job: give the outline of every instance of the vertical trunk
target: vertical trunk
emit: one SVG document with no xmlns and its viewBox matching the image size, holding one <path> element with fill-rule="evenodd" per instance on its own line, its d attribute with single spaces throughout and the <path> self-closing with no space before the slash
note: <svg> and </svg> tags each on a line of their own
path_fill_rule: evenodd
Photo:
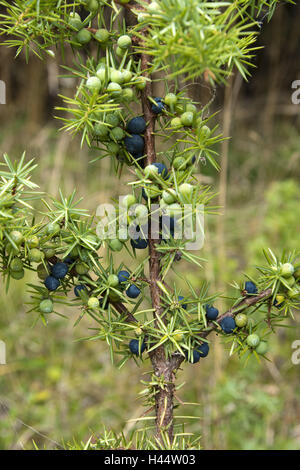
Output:
<svg viewBox="0 0 300 470">
<path fill-rule="evenodd" d="M 157 387 L 157 392 L 155 398 L 156 426 L 156 435 L 160 440 L 162 432 L 167 432 L 171 443 L 173 439 L 173 396 L 174 390 L 172 362 L 166 359 L 163 346 L 156 349 L 150 356 L 155 376 L 164 379 L 164 385 L 161 387 Z M 150 282 L 150 290 L 152 305 L 155 310 L 154 315 L 155 318 L 162 315 L 162 311 L 160 295 L 161 293 L 157 283 L 161 278 L 160 253 L 156 250 L 155 245 L 158 241 L 151 238 L 151 222 L 149 225 L 149 252 L 150 258 L 149 262 Z M 144 136 L 145 140 L 145 164 L 150 164 L 156 161 L 155 143 L 155 139 L 153 134 L 155 126 L 155 116 L 152 112 L 151 107 L 151 103 L 148 98 L 152 95 L 152 85 L 149 80 L 141 94 L 143 113 L 147 124 L 147 128 Z M 144 54 L 141 56 L 143 75 L 149 77 L 147 72 L 149 61 L 149 57 Z"/>
</svg>

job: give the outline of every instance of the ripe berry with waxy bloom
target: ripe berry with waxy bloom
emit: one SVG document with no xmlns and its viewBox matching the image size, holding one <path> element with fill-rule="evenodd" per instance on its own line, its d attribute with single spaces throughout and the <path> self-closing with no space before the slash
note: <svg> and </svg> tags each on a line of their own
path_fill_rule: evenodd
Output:
<svg viewBox="0 0 300 470">
<path fill-rule="evenodd" d="M 141 152 L 143 152 L 144 148 L 144 139 L 138 134 L 133 134 L 125 137 L 124 142 L 126 150 L 133 155 L 135 155 Z"/>
<path fill-rule="evenodd" d="M 246 340 L 249 347 L 254 348 L 255 348 L 259 345 L 260 341 L 260 339 L 258 335 L 254 333 L 248 336 Z"/>
<path fill-rule="evenodd" d="M 240 313 L 241 314 L 237 314 L 235 318 L 236 325 L 240 328 L 241 328 L 247 325 L 248 321 L 248 318 L 246 314 Z"/>
<path fill-rule="evenodd" d="M 74 293 L 76 297 L 80 297 L 80 292 L 83 292 L 87 290 L 86 286 L 82 284 L 75 286 L 74 291 Z"/>
<path fill-rule="evenodd" d="M 53 276 L 49 276 L 45 279 L 44 283 L 46 288 L 50 291 L 55 291 L 60 285 L 60 281 L 54 277 Z"/>
<path fill-rule="evenodd" d="M 158 114 L 162 113 L 162 112 L 164 109 L 164 104 L 162 100 L 163 99 L 159 97 L 155 97 L 157 98 L 154 98 L 155 104 L 153 102 L 151 108 L 153 113 Z"/>
<path fill-rule="evenodd" d="M 143 249 L 147 248 L 148 244 L 148 240 L 146 240 L 142 238 L 137 238 L 139 239 L 131 239 L 130 242 L 132 247 L 136 249 Z"/>
<path fill-rule="evenodd" d="M 193 352 L 192 353 L 190 359 L 189 356 L 188 352 L 185 352 L 185 356 L 187 361 L 193 364 L 198 363 L 200 359 L 201 356 L 199 351 L 195 349 L 191 351 Z"/>
<path fill-rule="evenodd" d="M 140 294 L 141 292 L 139 288 L 133 284 L 129 286 L 129 287 L 126 291 L 126 295 L 130 298 L 137 298 Z"/>
<path fill-rule="evenodd" d="M 39 305 L 39 310 L 43 313 L 52 313 L 53 311 L 53 303 L 51 299 L 44 299 L 46 300 L 42 300 Z"/>
<path fill-rule="evenodd" d="M 119 283 L 126 282 L 127 282 L 130 277 L 130 273 L 129 272 L 125 270 L 121 270 L 120 272 L 119 270 L 118 277 Z"/>
<path fill-rule="evenodd" d="M 220 323 L 220 325 L 225 334 L 231 334 L 234 330 L 236 328 L 236 324 L 234 318 L 228 316 L 228 317 L 223 318 Z"/>
<path fill-rule="evenodd" d="M 140 341 L 135 339 L 132 339 L 129 344 L 129 348 L 132 354 L 139 356 L 140 355 L 145 351 L 146 347 L 146 346 L 145 342 L 140 343 Z"/>
<path fill-rule="evenodd" d="M 247 281 L 245 284 L 245 291 L 249 294 L 257 294 L 258 290 L 256 285 L 251 281 Z"/>
<path fill-rule="evenodd" d="M 187 304 L 181 302 L 185 299 L 184 298 L 183 296 L 178 296 L 178 301 L 180 302 L 180 306 L 184 309 L 186 310 L 187 308 Z"/>
<path fill-rule="evenodd" d="M 203 343 L 198 347 L 197 348 L 198 353 L 199 351 L 200 357 L 207 357 L 207 356 L 209 352 L 209 347 L 208 343 L 204 343 L 206 342 Z"/>
<path fill-rule="evenodd" d="M 68 273 L 69 267 L 67 263 L 63 262 L 59 262 L 52 266 L 51 271 L 51 275 L 58 279 L 63 279 L 66 275 Z"/>
<path fill-rule="evenodd" d="M 141 134 L 145 132 L 146 128 L 146 123 L 145 119 L 141 116 L 137 116 L 139 117 L 135 117 L 130 120 L 127 125 L 127 131 L 132 134 Z"/>
<path fill-rule="evenodd" d="M 219 314 L 219 310 L 211 305 L 206 305 L 205 307 L 206 313 L 206 317 L 209 321 L 213 321 L 216 320 Z"/>
</svg>

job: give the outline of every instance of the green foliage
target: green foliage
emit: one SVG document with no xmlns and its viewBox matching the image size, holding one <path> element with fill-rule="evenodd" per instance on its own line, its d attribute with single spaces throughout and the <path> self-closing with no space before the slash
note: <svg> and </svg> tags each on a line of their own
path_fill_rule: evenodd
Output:
<svg viewBox="0 0 300 470">
<path fill-rule="evenodd" d="M 208 161 L 218 170 L 216 146 L 222 139 L 215 128 L 208 127 L 213 117 L 207 115 L 209 104 L 202 107 L 185 96 L 176 80 L 171 85 L 169 80 L 179 75 L 191 79 L 200 76 L 213 84 L 226 80 L 234 65 L 245 78 L 255 46 L 255 17 L 265 5 L 273 9 L 276 2 L 205 2 L 161 0 L 156 8 L 143 4 L 146 9 L 132 7 L 139 22 L 131 28 L 120 22 L 117 30 L 113 29 L 122 8 L 113 3 L 96 2 L 96 8 L 85 2 L 70 3 L 66 2 L 0 2 L 6 9 L 0 20 L 2 33 L 8 36 L 6 45 L 17 47 L 17 56 L 24 48 L 27 57 L 30 49 L 40 56 L 52 46 L 72 46 L 74 53 L 74 66 L 65 65 L 67 76 L 76 78 L 78 85 L 74 98 L 62 97 L 65 104 L 57 109 L 63 113 L 64 129 L 80 136 L 95 153 L 95 160 L 105 157 L 111 158 L 118 173 L 126 166 L 132 166 L 132 172 L 137 179 L 128 183 L 131 190 L 124 201 L 126 228 L 119 217 L 122 206 L 115 205 L 115 213 L 104 228 L 107 237 L 99 238 L 98 224 L 108 213 L 95 216 L 80 208 L 74 191 L 68 198 L 60 191 L 60 199 L 44 196 L 45 211 L 36 212 L 30 204 L 40 196 L 31 180 L 32 161 L 25 163 L 25 155 L 15 164 L 5 155 L 6 165 L 0 173 L 0 268 L 8 289 L 11 279 L 22 280 L 27 270 L 36 273 L 38 278 L 29 284 L 29 313 L 34 312 L 36 322 L 40 320 L 46 325 L 54 314 L 62 315 L 56 307 L 76 306 L 79 311 L 76 325 L 87 315 L 93 322 L 92 333 L 85 339 L 106 341 L 112 362 L 119 355 L 119 369 L 132 357 L 139 365 L 143 360 L 141 345 L 145 346 L 150 357 L 163 350 L 166 361 L 177 361 L 176 371 L 182 361 L 196 362 L 207 355 L 201 349 L 211 343 L 206 336 L 215 331 L 230 345 L 230 352 L 246 359 L 266 357 L 266 340 L 299 306 L 300 290 L 299 253 L 286 250 L 277 258 L 270 249 L 264 251 L 266 263 L 258 266 L 255 278 L 232 283 L 237 293 L 231 300 L 230 310 L 212 322 L 207 320 L 206 307 L 219 298 L 218 294 L 210 294 L 208 285 L 204 283 L 196 288 L 187 281 L 185 297 L 175 283 L 171 286 L 166 284 L 166 277 L 171 271 L 180 278 L 180 270 L 176 263 L 183 259 L 198 267 L 205 261 L 189 251 L 188 244 L 195 239 L 194 233 L 177 237 L 178 225 L 187 217 L 182 211 L 186 203 L 191 207 L 189 226 L 199 230 L 199 205 L 203 214 L 215 214 L 217 208 L 211 205 L 214 193 L 210 187 L 198 184 L 194 168 Z M 134 445 L 146 448 L 194 448 L 195 441 L 185 441 L 184 434 L 175 435 L 173 442 L 167 428 L 163 428 L 156 443 L 145 435 Z M 175 225 L 166 236 L 161 230 L 148 241 L 145 236 L 144 220 L 156 214 L 162 219 L 165 215 Z M 145 405 L 153 406 L 157 397 L 168 385 L 164 374 L 154 374 L 145 385 Z M 145 115 L 145 133 L 128 133 L 128 123 L 133 114 L 132 105 L 142 101 Z M 149 96 L 148 92 L 152 71 L 165 71 L 164 97 Z M 96 448 L 102 448 L 133 445 L 119 436 L 105 432 L 105 437 L 96 444 Z M 158 164 L 146 154 L 152 152 L 148 141 L 154 137 L 162 138 L 166 147 L 156 153 L 163 161 Z M 114 260 L 111 252 L 125 248 L 131 259 L 128 266 Z M 131 242 L 127 224 L 132 228 L 139 228 L 139 240 Z M 104 7 L 110 8 L 110 25 L 104 34 Z M 153 252 L 159 260 L 159 272 L 153 282 Z M 234 316 L 246 312 L 248 321 L 235 325 Z M 135 252 L 149 245 L 149 253 L 141 260 Z M 139 351 L 130 350 L 128 344 L 131 339 L 138 340 Z M 159 298 L 159 309 L 155 304 L 152 290 L 154 282 Z M 128 273 L 126 280 L 119 282 L 118 273 L 125 268 Z M 99 255 L 99 248 L 108 247 L 108 257 Z M 85 20 L 79 16 L 79 5 L 85 8 Z M 110 230 L 115 224 L 119 231 L 112 238 Z M 150 274 L 146 271 L 150 255 Z M 158 204 L 153 210 L 151 200 Z M 135 201 L 140 206 L 136 213 Z M 146 128 L 152 124 L 149 135 Z M 93 447 L 90 441 L 84 447 Z M 150 285 L 151 299 L 147 296 Z"/>
</svg>

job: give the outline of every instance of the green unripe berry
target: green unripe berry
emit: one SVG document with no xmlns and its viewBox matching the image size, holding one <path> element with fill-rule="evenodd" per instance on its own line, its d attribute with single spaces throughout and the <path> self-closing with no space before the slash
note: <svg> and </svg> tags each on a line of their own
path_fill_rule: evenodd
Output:
<svg viewBox="0 0 300 470">
<path fill-rule="evenodd" d="M 153 199 L 157 198 L 160 194 L 161 193 L 160 189 L 157 185 L 153 184 L 152 184 L 150 185 L 149 185 L 144 188 L 145 190 L 146 195 L 151 199 Z"/>
<path fill-rule="evenodd" d="M 294 277 L 292 276 L 284 279 L 284 284 L 288 286 L 289 287 L 293 287 L 295 285 L 296 281 Z"/>
<path fill-rule="evenodd" d="M 35 262 L 41 262 L 45 256 L 43 252 L 36 248 L 34 248 L 30 250 L 28 256 L 30 261 Z"/>
<path fill-rule="evenodd" d="M 39 279 L 44 280 L 49 276 L 49 273 L 43 264 L 39 264 L 41 265 L 38 265 L 37 270 L 37 274 L 39 278 Z"/>
<path fill-rule="evenodd" d="M 97 138 L 102 139 L 103 139 L 107 138 L 109 130 L 108 126 L 100 122 L 94 125 L 94 134 Z"/>
<path fill-rule="evenodd" d="M 175 202 L 177 198 L 176 192 L 175 190 L 170 188 L 170 189 L 165 190 L 162 192 L 162 196 L 163 200 L 166 204 L 171 204 Z"/>
<path fill-rule="evenodd" d="M 120 146 L 117 143 L 113 142 L 109 142 L 107 145 L 107 149 L 108 153 L 109 153 L 115 156 L 116 155 L 117 155 L 120 150 Z"/>
<path fill-rule="evenodd" d="M 146 87 L 146 85 L 147 79 L 145 77 L 141 76 L 139 77 L 138 78 L 136 84 L 137 89 L 142 90 Z"/>
<path fill-rule="evenodd" d="M 124 70 L 122 71 L 123 77 L 123 79 L 126 84 L 128 82 L 131 81 L 132 77 L 132 72 L 128 70 Z"/>
<path fill-rule="evenodd" d="M 18 246 L 22 244 L 24 240 L 23 236 L 21 232 L 16 230 L 13 230 L 9 235 L 12 241 Z"/>
<path fill-rule="evenodd" d="M 88 301 L 88 307 L 92 309 L 95 309 L 99 307 L 99 302 L 98 298 L 94 297 L 90 297 Z"/>
<path fill-rule="evenodd" d="M 41 301 L 39 305 L 39 310 L 43 313 L 52 313 L 53 311 L 53 304 L 52 300 L 48 299 L 44 299 L 46 300 Z"/>
<path fill-rule="evenodd" d="M 186 111 L 188 112 L 184 112 L 181 116 L 181 121 L 182 125 L 187 126 L 191 126 L 193 123 L 194 118 L 194 114 L 192 112 Z"/>
<path fill-rule="evenodd" d="M 178 117 L 173 118 L 170 122 L 170 127 L 177 128 L 182 127 L 182 122 L 180 118 Z"/>
<path fill-rule="evenodd" d="M 117 47 L 115 51 L 117 56 L 122 57 L 123 57 L 126 51 L 126 49 L 123 49 L 119 47 Z"/>
<path fill-rule="evenodd" d="M 165 96 L 164 101 L 167 106 L 172 106 L 176 104 L 177 100 L 177 96 L 173 93 L 169 93 Z"/>
<path fill-rule="evenodd" d="M 267 353 L 268 349 L 268 343 L 265 341 L 261 341 L 257 347 L 256 348 L 256 352 L 260 355 L 265 355 Z"/>
<path fill-rule="evenodd" d="M 39 239 L 38 237 L 34 235 L 27 239 L 27 244 L 29 248 L 37 248 L 39 245 Z"/>
<path fill-rule="evenodd" d="M 109 286 L 113 287 L 117 287 L 119 285 L 119 281 L 118 276 L 114 274 L 110 274 L 107 281 Z"/>
<path fill-rule="evenodd" d="M 15 280 L 20 280 L 24 278 L 25 273 L 24 269 L 20 271 L 10 271 L 10 276 Z"/>
<path fill-rule="evenodd" d="M 57 223 L 52 223 L 52 222 L 48 224 L 46 228 L 46 231 L 48 235 L 53 235 L 57 234 L 60 230 L 60 225 Z"/>
<path fill-rule="evenodd" d="M 131 1 L 129 0 L 119 0 L 119 3 L 123 4 L 127 4 Z"/>
<path fill-rule="evenodd" d="M 194 114 L 197 113 L 197 108 L 194 104 L 190 103 L 188 103 L 185 108 L 186 112 L 190 112 Z"/>
<path fill-rule="evenodd" d="M 124 35 L 120 36 L 117 42 L 118 47 L 122 49 L 127 49 L 131 46 L 132 42 L 131 37 L 127 35 Z"/>
<path fill-rule="evenodd" d="M 134 331 L 134 332 L 137 336 L 141 336 L 143 334 L 143 330 L 139 327 L 137 327 Z"/>
<path fill-rule="evenodd" d="M 111 140 L 120 141 L 124 139 L 125 135 L 125 133 L 123 129 L 119 127 L 115 127 L 110 131 L 109 135 L 111 139 Z"/>
<path fill-rule="evenodd" d="M 135 216 L 139 222 L 142 225 L 147 222 L 148 218 L 148 209 L 145 205 L 141 204 L 140 204 L 136 206 L 134 212 Z"/>
<path fill-rule="evenodd" d="M 79 275 L 84 275 L 88 273 L 89 269 L 89 267 L 84 263 L 77 263 L 75 267 L 76 273 Z"/>
<path fill-rule="evenodd" d="M 88 10 L 92 12 L 94 12 L 98 10 L 99 9 L 99 5 L 98 0 L 86 0 L 85 5 Z"/>
<path fill-rule="evenodd" d="M 51 258 L 54 256 L 55 256 L 56 252 L 54 248 L 47 248 L 43 249 L 43 252 L 46 259 L 50 259 Z"/>
<path fill-rule="evenodd" d="M 160 10 L 159 4 L 156 2 L 155 1 L 151 2 L 148 6 L 148 11 L 152 13 L 155 13 Z"/>
<path fill-rule="evenodd" d="M 112 70 L 110 76 L 111 81 L 115 83 L 122 84 L 124 81 L 124 77 L 122 72 L 118 70 Z"/>
<path fill-rule="evenodd" d="M 110 82 L 108 85 L 107 90 L 109 92 L 113 95 L 118 95 L 122 92 L 122 88 L 121 87 L 118 83 L 114 82 Z"/>
<path fill-rule="evenodd" d="M 260 341 L 260 339 L 258 335 L 256 334 L 252 334 L 248 336 L 246 340 L 249 347 L 254 349 L 259 345 Z"/>
<path fill-rule="evenodd" d="M 106 43 L 108 41 L 109 37 L 109 33 L 106 29 L 102 28 L 100 29 L 98 29 L 94 36 L 97 41 L 101 43 Z"/>
<path fill-rule="evenodd" d="M 13 258 L 11 262 L 9 267 L 11 271 L 18 272 L 23 270 L 23 263 L 21 259 L 19 258 Z"/>
<path fill-rule="evenodd" d="M 288 290 L 287 294 L 290 299 L 294 299 L 298 297 L 299 297 L 300 293 L 300 290 L 297 288 L 293 288 Z"/>
<path fill-rule="evenodd" d="M 76 12 L 71 12 L 69 16 L 69 18 L 68 23 L 71 28 L 78 31 L 79 29 L 80 31 L 83 27 L 83 24 L 80 15 Z"/>
<path fill-rule="evenodd" d="M 300 279 L 300 268 L 296 268 L 298 269 L 294 272 L 294 276 L 297 280 Z"/>
<path fill-rule="evenodd" d="M 117 127 L 119 125 L 120 121 L 119 115 L 116 113 L 111 113 L 106 115 L 105 120 L 106 123 L 113 127 Z"/>
<path fill-rule="evenodd" d="M 287 278 L 291 277 L 294 273 L 294 266 L 290 263 L 286 263 L 282 265 L 280 269 L 280 273 L 282 277 Z"/>
<path fill-rule="evenodd" d="M 236 325 L 240 328 L 241 328 L 247 325 L 248 321 L 248 318 L 246 314 L 241 313 L 237 315 L 236 315 L 235 319 Z"/>
<path fill-rule="evenodd" d="M 156 178 L 154 177 L 158 175 L 158 169 L 156 165 L 150 164 L 145 167 L 144 173 L 146 178 L 149 179 Z"/>
<path fill-rule="evenodd" d="M 121 202 L 122 207 L 124 207 L 128 209 L 134 204 L 136 204 L 136 199 L 134 195 L 129 194 L 125 196 L 124 197 Z"/>
<path fill-rule="evenodd" d="M 20 250 L 19 251 L 19 247 L 16 248 L 16 249 L 9 243 L 7 243 L 5 247 L 5 249 L 7 253 L 8 254 L 12 254 L 17 255 Z"/>
<path fill-rule="evenodd" d="M 182 104 L 177 103 L 175 106 L 175 110 L 178 114 L 182 114 L 184 112 L 184 108 Z"/>
<path fill-rule="evenodd" d="M 126 101 L 132 101 L 134 97 L 134 93 L 132 89 L 130 88 L 124 88 L 122 92 L 122 98 Z"/>
<path fill-rule="evenodd" d="M 100 91 L 101 87 L 101 80 L 96 76 L 92 76 L 91 78 L 90 76 L 86 82 L 86 87 L 93 93 L 97 93 Z"/>
<path fill-rule="evenodd" d="M 110 79 L 110 71 L 106 68 L 104 64 L 101 65 L 101 66 L 97 68 L 96 75 L 99 79 L 102 83 L 103 82 Z"/>
<path fill-rule="evenodd" d="M 92 36 L 91 32 L 86 29 L 81 29 L 76 35 L 76 40 L 82 45 L 88 44 L 92 38 Z"/>
<path fill-rule="evenodd" d="M 182 341 L 184 337 L 184 335 L 178 331 L 176 330 L 175 329 L 173 336 L 174 340 L 178 342 Z"/>
<path fill-rule="evenodd" d="M 180 216 L 182 215 L 182 209 L 179 203 L 174 203 L 167 206 L 166 209 L 167 214 L 171 217 Z"/>
<path fill-rule="evenodd" d="M 187 199 L 191 198 L 193 192 L 194 186 L 188 183 L 184 183 L 179 186 L 178 191 L 180 195 L 182 198 Z"/>
<path fill-rule="evenodd" d="M 111 250 L 117 252 L 121 251 L 124 245 L 123 244 L 119 239 L 111 239 L 113 240 L 109 240 L 108 244 Z"/>
<path fill-rule="evenodd" d="M 186 161 L 184 157 L 176 157 L 173 162 L 172 165 L 176 170 L 180 168 L 180 170 L 185 170 L 187 165 Z"/>
<path fill-rule="evenodd" d="M 207 138 L 210 136 L 210 132 L 211 132 L 209 127 L 205 125 L 199 128 L 200 136 L 206 139 Z"/>
</svg>

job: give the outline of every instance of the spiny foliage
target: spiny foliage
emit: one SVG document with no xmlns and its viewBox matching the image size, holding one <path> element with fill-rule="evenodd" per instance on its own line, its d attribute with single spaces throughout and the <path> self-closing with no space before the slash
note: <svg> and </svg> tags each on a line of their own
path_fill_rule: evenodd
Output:
<svg viewBox="0 0 300 470">
<path fill-rule="evenodd" d="M 300 307 L 300 253 L 285 253 L 277 258 L 271 251 L 265 251 L 266 265 L 258 267 L 257 277 L 253 279 L 239 277 L 231 309 L 221 316 L 213 304 L 221 295 L 210 293 L 206 284 L 195 287 L 186 281 L 186 292 L 181 292 L 175 282 L 171 287 L 166 280 L 171 270 L 180 277 L 180 262 L 182 258 L 200 268 L 205 261 L 189 249 L 198 229 L 203 230 L 203 214 L 218 211 L 211 203 L 214 195 L 213 189 L 200 183 L 197 177 L 197 167 L 209 162 L 218 170 L 216 145 L 222 138 L 209 115 L 209 104 L 203 106 L 190 100 L 180 87 L 176 77 L 179 69 L 183 79 L 200 76 L 214 84 L 223 81 L 235 65 L 244 76 L 253 51 L 255 18 L 266 7 L 273 8 L 276 2 L 237 1 L 233 2 L 199 2 L 187 0 L 163 0 L 149 4 L 128 5 L 138 20 L 132 27 L 119 18 L 123 8 L 118 3 L 91 0 L 83 2 L 48 1 L 0 2 L 7 10 L 0 17 L 1 32 L 6 35 L 6 45 L 17 47 L 17 55 L 24 49 L 28 58 L 30 49 L 40 56 L 52 46 L 72 46 L 74 53 L 74 65 L 65 65 L 66 75 L 78 79 L 75 97 L 62 97 L 66 104 L 58 109 L 63 115 L 64 129 L 76 134 L 94 150 L 95 159 L 110 157 L 117 172 L 129 166 L 136 177 L 129 183 L 130 191 L 120 203 L 101 208 L 93 216 L 80 208 L 74 191 L 68 198 L 61 193 L 59 200 L 46 196 L 42 199 L 46 210 L 35 210 L 32 203 L 41 196 L 31 178 L 34 163 L 25 161 L 25 154 L 16 164 L 7 156 L 0 172 L 0 268 L 8 289 L 11 279 L 22 279 L 27 269 L 38 276 L 29 286 L 31 297 L 28 311 L 46 323 L 66 305 L 76 306 L 79 311 L 77 322 L 89 315 L 93 321 L 93 332 L 89 339 L 106 341 L 112 360 L 118 355 L 120 368 L 132 357 L 139 363 L 145 350 L 151 355 L 163 347 L 167 359 L 179 365 L 184 360 L 195 363 L 208 355 L 210 342 L 207 335 L 215 331 L 231 344 L 231 352 L 245 358 L 266 356 L 268 336 Z M 156 283 L 160 298 L 159 316 L 149 296 L 149 255 L 142 257 L 136 255 L 149 246 L 147 222 L 156 217 L 157 228 L 151 240 L 160 259 L 160 271 Z M 148 160 L 145 134 L 149 125 L 142 115 L 147 108 L 155 125 L 150 137 L 162 137 L 163 145 L 155 155 L 160 161 Z M 167 386 L 164 376 L 153 374 L 142 392 L 146 406 L 153 407 L 157 394 Z M 147 95 L 151 79 L 150 71 L 165 70 L 163 97 Z M 129 266 L 115 262 L 112 253 L 126 250 L 133 259 Z M 133 104 L 139 104 L 144 103 L 137 117 L 132 113 Z M 101 247 L 108 247 L 108 257 L 98 256 Z M 104 7 L 110 12 L 109 22 L 104 22 Z M 181 234 L 182 221 L 191 229 Z M 147 53 L 147 64 L 142 63 L 141 53 Z M 184 211 L 188 203 L 190 210 L 188 217 Z"/>
</svg>

